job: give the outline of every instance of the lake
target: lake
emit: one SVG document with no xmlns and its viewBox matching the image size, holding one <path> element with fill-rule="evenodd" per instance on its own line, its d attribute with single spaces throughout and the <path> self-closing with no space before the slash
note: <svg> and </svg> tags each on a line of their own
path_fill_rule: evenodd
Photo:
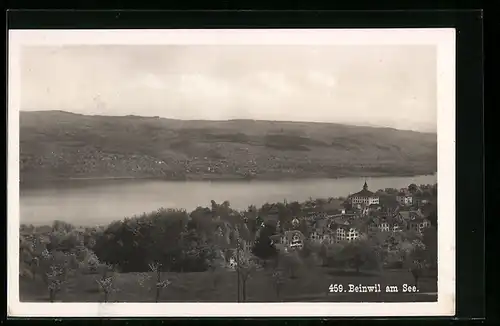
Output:
<svg viewBox="0 0 500 326">
<path fill-rule="evenodd" d="M 50 224 L 55 220 L 61 220 L 78 225 L 87 225 L 106 224 L 113 221 L 156 210 L 161 207 L 170 208 L 183 208 L 190 211 L 199 206 L 210 206 L 211 199 L 219 203 L 228 200 L 233 208 L 244 209 L 253 204 L 259 206 L 267 202 L 292 201 L 303 201 L 311 198 L 322 198 L 346 196 L 360 190 L 365 182 L 365 178 L 341 178 L 337 179 L 317 179 L 269 181 L 185 181 L 123 180 L 77 180 L 61 182 L 55 185 L 20 190 L 20 222 L 33 225 Z M 366 178 L 369 188 L 373 191 L 386 188 L 403 188 L 412 183 L 418 184 L 433 184 L 437 182 L 437 174 L 411 177 L 382 177 Z"/>
</svg>

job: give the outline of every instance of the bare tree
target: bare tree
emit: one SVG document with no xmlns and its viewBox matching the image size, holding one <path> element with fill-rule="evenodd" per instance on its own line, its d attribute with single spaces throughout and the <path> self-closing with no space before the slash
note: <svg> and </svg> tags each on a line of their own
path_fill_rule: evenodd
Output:
<svg viewBox="0 0 500 326">
<path fill-rule="evenodd" d="M 42 251 L 42 260 L 40 263 L 40 267 L 44 272 L 42 275 L 48 290 L 49 294 L 49 298 L 50 302 L 54 302 L 56 298 L 57 293 L 59 293 L 67 282 L 67 277 L 70 271 L 69 257 L 70 256 L 60 252 L 55 252 L 53 253 L 47 250 Z"/>
<path fill-rule="evenodd" d="M 109 296 L 112 292 L 116 292 L 118 290 L 115 283 L 115 279 L 113 274 L 109 275 L 113 270 L 113 266 L 104 263 L 99 265 L 98 269 L 99 269 L 101 274 L 101 278 L 96 280 L 100 290 L 103 294 L 103 302 L 108 302 Z"/>
<path fill-rule="evenodd" d="M 49 292 L 49 298 L 50 302 L 54 302 L 56 298 L 56 294 L 60 292 L 62 288 L 65 283 L 64 274 L 64 272 L 61 266 L 53 265 L 51 266 L 50 267 L 50 271 L 46 273 L 48 290 Z"/>
<path fill-rule="evenodd" d="M 155 290 L 155 302 L 159 302 L 162 290 L 170 285 L 172 283 L 167 279 L 162 279 L 161 270 L 162 265 L 158 262 L 154 262 L 149 264 L 149 270 L 154 274 L 154 278 L 148 273 L 143 273 L 139 274 L 139 278 L 138 281 L 141 287 L 145 287 L 148 291 L 154 288 Z M 153 281 L 154 286 L 150 286 L 150 281 Z"/>
<path fill-rule="evenodd" d="M 155 298 L 155 302 L 158 302 L 161 294 L 162 289 L 166 288 L 169 284 L 170 286 L 170 281 L 168 280 L 162 280 L 161 273 L 161 263 L 155 262 L 156 263 L 149 264 L 149 267 L 152 272 L 156 274 L 156 281 L 155 285 L 156 291 Z"/>
<path fill-rule="evenodd" d="M 258 265 L 256 259 L 249 250 L 245 250 L 239 251 L 236 261 L 236 268 L 238 275 L 239 282 L 241 286 L 241 290 L 242 298 L 245 303 L 246 299 L 246 289 L 247 289 L 246 285 L 248 280 L 254 272 L 258 269 Z"/>
<path fill-rule="evenodd" d="M 274 271 L 272 275 L 273 285 L 276 292 L 277 299 L 280 301 L 281 297 L 280 298 L 282 286 L 284 285 L 285 281 L 283 275 L 284 274 L 280 271 Z"/>
</svg>

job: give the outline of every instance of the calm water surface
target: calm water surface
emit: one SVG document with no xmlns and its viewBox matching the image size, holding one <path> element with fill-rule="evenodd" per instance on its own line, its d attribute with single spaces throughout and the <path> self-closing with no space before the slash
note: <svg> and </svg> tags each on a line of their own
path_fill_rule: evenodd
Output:
<svg viewBox="0 0 500 326">
<path fill-rule="evenodd" d="M 105 224 L 118 219 L 156 210 L 161 207 L 170 208 L 183 208 L 189 211 L 199 206 L 209 206 L 212 199 L 219 203 L 227 199 L 235 209 L 246 209 L 250 204 L 261 205 L 267 202 L 292 201 L 303 201 L 309 198 L 321 198 L 345 196 L 360 190 L 365 180 L 364 178 L 342 178 L 338 179 L 320 179 L 285 181 L 192 181 L 186 182 L 139 180 L 83 180 L 63 182 L 56 185 L 20 190 L 20 223 L 39 225 L 52 223 L 55 219 L 62 220 L 79 225 L 88 225 Z M 428 176 L 367 178 L 369 189 L 373 191 L 385 188 L 403 188 L 412 183 L 418 184 L 433 184 L 437 182 L 437 175 L 426 175 Z"/>
</svg>

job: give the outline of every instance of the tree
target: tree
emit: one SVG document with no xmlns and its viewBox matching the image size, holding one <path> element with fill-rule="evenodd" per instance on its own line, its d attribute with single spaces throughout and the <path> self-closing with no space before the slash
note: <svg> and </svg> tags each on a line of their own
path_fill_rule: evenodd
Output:
<svg viewBox="0 0 500 326">
<path fill-rule="evenodd" d="M 437 227 L 437 207 L 433 204 L 429 203 L 424 206 L 424 209 L 428 211 L 428 215 L 427 217 L 433 227 Z"/>
<path fill-rule="evenodd" d="M 434 184 L 431 189 L 431 192 L 434 197 L 437 197 L 438 193 L 438 185 L 436 184 Z"/>
<path fill-rule="evenodd" d="M 385 191 L 384 192 L 389 195 L 393 195 L 398 193 L 399 191 L 397 189 L 393 188 L 385 188 Z"/>
<path fill-rule="evenodd" d="M 177 269 L 184 263 L 183 250 L 187 241 L 194 240 L 188 236 L 188 231 L 196 233 L 196 229 L 188 230 L 189 215 L 184 211 L 180 210 L 159 209 L 159 210 L 146 214 L 140 217 L 129 218 L 110 224 L 96 240 L 94 251 L 101 261 L 119 266 L 123 272 L 142 272 L 147 271 L 149 262 L 154 261 L 161 262 L 166 268 Z"/>
<path fill-rule="evenodd" d="M 419 287 L 418 286 L 418 282 L 423 273 L 424 269 L 424 264 L 422 261 L 418 260 L 414 260 L 413 262 L 412 260 L 412 265 L 410 269 L 410 271 L 414 279 L 415 286 Z"/>
<path fill-rule="evenodd" d="M 211 208 L 212 216 L 214 219 L 217 215 L 218 211 L 218 204 L 213 200 L 211 200 Z"/>
<path fill-rule="evenodd" d="M 56 294 L 61 291 L 62 288 L 66 281 L 65 278 L 65 272 L 62 266 L 56 265 L 51 265 L 49 272 L 46 273 L 48 290 L 49 292 L 49 301 L 54 302 L 56 298 Z"/>
<path fill-rule="evenodd" d="M 256 241 L 252 249 L 252 253 L 256 256 L 264 260 L 270 259 L 277 254 L 276 247 L 270 238 L 274 233 L 274 229 L 270 226 L 267 225 L 262 228 Z"/>
<path fill-rule="evenodd" d="M 426 257 L 425 246 L 423 242 L 417 239 L 412 241 L 411 245 L 412 247 L 407 257 L 406 265 L 409 267 L 409 270 L 412 275 L 414 279 L 415 284 L 418 288 L 418 282 L 424 271 L 427 266 Z"/>
<path fill-rule="evenodd" d="M 297 278 L 297 272 L 302 263 L 302 261 L 297 251 L 293 250 L 289 252 L 284 254 L 283 255 L 282 259 L 280 259 L 280 263 L 282 264 L 284 270 L 287 270 L 289 274 L 289 278 L 293 279 Z"/>
<path fill-rule="evenodd" d="M 381 259 L 380 254 L 377 247 L 371 241 L 367 240 L 359 240 L 350 243 L 345 246 L 342 252 L 342 254 L 349 265 L 355 269 L 356 273 L 359 273 L 361 268 L 372 269 L 379 269 L 381 264 Z"/>
<path fill-rule="evenodd" d="M 398 239 L 393 235 L 391 235 L 387 237 L 383 245 L 385 250 L 386 249 L 388 251 L 392 251 L 396 250 L 399 243 Z"/>
<path fill-rule="evenodd" d="M 291 211 L 288 206 L 282 203 L 278 203 L 277 205 L 278 209 L 278 217 L 279 221 L 284 222 L 290 221 L 292 219 L 293 215 Z"/>
<path fill-rule="evenodd" d="M 298 252 L 301 259 L 306 260 L 310 258 L 313 253 L 313 249 L 311 244 L 309 243 L 311 242 L 306 241 L 304 244 L 303 249 Z"/>
<path fill-rule="evenodd" d="M 161 270 L 162 265 L 158 262 L 154 262 L 149 264 L 150 271 L 153 273 L 153 277 L 148 273 L 143 273 L 139 274 L 139 278 L 138 280 L 140 285 L 148 290 L 155 289 L 155 302 L 159 302 L 161 291 L 165 288 L 172 283 L 168 280 L 162 279 Z M 150 286 L 149 284 L 152 280 L 154 286 Z"/>
<path fill-rule="evenodd" d="M 117 291 L 117 289 L 113 272 L 113 266 L 104 263 L 99 265 L 98 269 L 99 269 L 101 274 L 101 278 L 96 280 L 100 290 L 103 294 L 103 302 L 108 302 L 110 294 Z"/>
<path fill-rule="evenodd" d="M 322 206 L 326 205 L 327 202 L 328 201 L 323 198 L 318 198 L 317 200 L 316 198 L 315 205 L 318 207 L 324 207 Z"/>
<path fill-rule="evenodd" d="M 219 283 L 221 279 L 220 268 L 224 266 L 226 261 L 225 254 L 223 251 L 215 248 L 213 248 L 213 253 L 211 256 L 212 259 L 209 260 L 208 263 L 209 268 L 208 268 L 212 275 L 212 284 L 214 289 L 216 288 Z"/>
<path fill-rule="evenodd" d="M 57 220 L 56 219 L 53 223 L 52 227 L 53 231 L 58 231 L 66 233 L 68 233 L 74 229 L 74 226 L 69 223 L 63 221 Z"/>
<path fill-rule="evenodd" d="M 294 201 L 290 203 L 289 202 L 288 207 L 290 211 L 293 216 L 299 216 L 301 212 L 302 208 L 299 202 L 295 201 Z"/>
<path fill-rule="evenodd" d="M 425 252 L 426 260 L 432 269 L 437 269 L 437 231 L 435 227 L 429 227 L 424 230 L 423 234 L 422 241 L 425 247 Z"/>
<path fill-rule="evenodd" d="M 278 271 L 274 271 L 272 275 L 273 286 L 275 290 L 277 299 L 280 300 L 280 298 L 281 290 L 285 282 L 285 280 L 282 272 L 277 270 Z"/>
<path fill-rule="evenodd" d="M 246 296 L 247 282 L 251 275 L 259 268 L 256 257 L 251 254 L 248 250 L 242 250 L 237 253 L 235 264 L 237 271 L 237 276 L 240 282 L 242 283 L 238 286 L 241 286 L 241 291 L 243 302 L 247 301 L 246 300 Z"/>
<path fill-rule="evenodd" d="M 42 276 L 48 290 L 50 302 L 54 302 L 58 293 L 60 292 L 66 283 L 71 273 L 71 268 L 74 267 L 74 256 L 60 252 L 44 250 L 42 253 L 42 258 L 40 262 L 40 267 L 43 271 Z"/>
<path fill-rule="evenodd" d="M 206 232 L 210 232 L 212 227 L 212 220 L 210 217 L 210 211 L 206 208 L 201 207 L 197 207 L 194 211 L 190 213 L 190 216 L 191 220 L 188 226 L 188 228 L 193 228 L 201 232 L 205 231 Z"/>
<path fill-rule="evenodd" d="M 413 183 L 408 186 L 408 190 L 411 194 L 415 194 L 417 192 L 418 188 L 419 187 L 415 184 Z"/>
<path fill-rule="evenodd" d="M 323 266 L 327 266 L 328 262 L 328 246 L 327 248 L 326 244 L 321 244 L 321 245 L 319 248 L 319 254 L 318 254 L 321 260 L 322 260 L 322 264 Z"/>
<path fill-rule="evenodd" d="M 298 230 L 305 236 L 307 236 L 309 233 L 309 227 L 308 223 L 304 220 L 303 219 L 299 221 L 299 225 L 297 226 L 297 230 Z"/>
<path fill-rule="evenodd" d="M 39 271 L 41 254 L 45 247 L 40 241 L 39 237 L 35 236 L 35 235 L 28 237 L 21 235 L 20 236 L 19 252 L 20 262 L 20 268 L 19 272 L 21 277 L 28 277 L 36 281 L 37 274 L 38 269 Z"/>
</svg>

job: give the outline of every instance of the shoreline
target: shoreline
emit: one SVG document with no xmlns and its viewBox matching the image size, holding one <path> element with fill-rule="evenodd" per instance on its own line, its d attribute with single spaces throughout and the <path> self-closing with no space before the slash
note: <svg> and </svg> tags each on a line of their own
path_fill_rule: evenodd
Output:
<svg viewBox="0 0 500 326">
<path fill-rule="evenodd" d="M 41 177 L 28 180 L 19 180 L 20 188 L 29 188 L 32 186 L 43 184 L 53 184 L 70 182 L 101 181 L 124 181 L 129 180 L 144 181 L 148 180 L 153 181 L 178 182 L 232 182 L 230 181 L 239 182 L 243 181 L 248 182 L 291 181 L 313 180 L 322 179 L 333 180 L 351 178 L 386 178 L 395 177 L 393 178 L 405 177 L 409 178 L 423 176 L 432 176 L 437 174 L 437 172 L 429 173 L 378 173 L 356 174 L 339 174 L 335 176 L 331 176 L 319 174 L 287 175 L 264 175 L 252 177 L 248 177 L 235 175 L 222 175 L 218 176 L 208 175 L 189 175 L 182 178 L 175 178 L 160 176 L 113 176 L 91 177 L 61 177 L 47 178 Z"/>
</svg>

